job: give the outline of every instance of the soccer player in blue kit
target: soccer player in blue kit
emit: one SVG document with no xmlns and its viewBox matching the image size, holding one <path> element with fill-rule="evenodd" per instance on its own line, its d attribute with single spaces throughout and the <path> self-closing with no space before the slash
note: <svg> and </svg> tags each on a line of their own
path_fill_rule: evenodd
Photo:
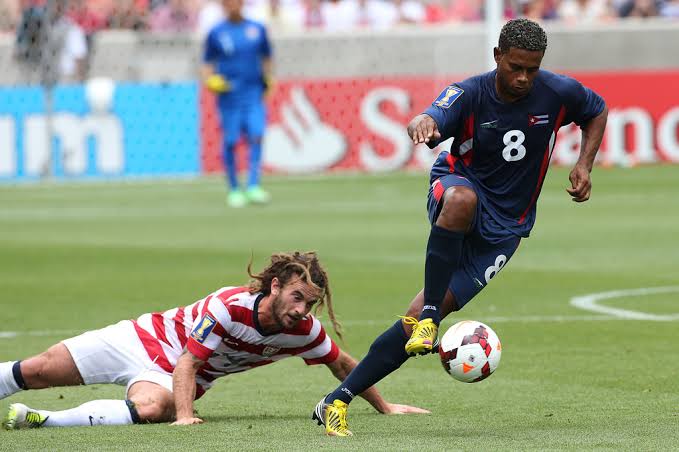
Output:
<svg viewBox="0 0 679 452">
<path fill-rule="evenodd" d="M 397 369 L 412 355 L 436 352 L 439 321 L 451 312 L 461 310 L 505 266 L 516 250 L 521 239 L 528 236 L 536 218 L 536 202 L 541 189 L 559 128 L 573 122 L 582 128 L 580 157 L 569 175 L 571 186 L 566 189 L 575 202 L 588 201 L 591 191 L 590 173 L 604 133 L 607 117 L 607 107 L 601 97 L 572 78 L 539 69 L 548 43 L 546 34 L 538 24 L 526 19 L 516 19 L 508 22 L 501 30 L 498 47 L 493 50 L 497 69 L 448 86 L 424 113 L 415 117 L 408 126 L 408 133 L 414 144 L 425 143 L 432 148 L 442 141 L 454 137 L 450 150 L 441 152 L 431 170 L 428 210 L 431 227 L 426 253 L 424 290 L 416 295 L 405 316 L 375 340 L 368 353 L 342 384 L 318 403 L 311 418 L 324 426 L 327 435 L 348 436 L 352 434 L 347 425 L 347 408 L 353 398 Z"/>
<path fill-rule="evenodd" d="M 214 27 L 209 33 L 205 41 L 202 74 L 205 85 L 209 90 L 217 94 L 217 104 L 224 134 L 223 155 L 230 190 L 227 199 L 228 205 L 232 207 L 244 207 L 248 202 L 265 203 L 270 200 L 270 195 L 260 187 L 262 146 L 266 114 L 264 100 L 264 96 L 271 83 L 272 66 L 271 59 L 272 52 L 265 27 L 258 23 L 244 18 L 241 12 L 244 0 L 223 0 L 226 19 Z M 246 136 L 249 148 L 249 173 L 246 191 L 241 191 L 238 180 L 234 149 L 243 131 Z"/>
</svg>

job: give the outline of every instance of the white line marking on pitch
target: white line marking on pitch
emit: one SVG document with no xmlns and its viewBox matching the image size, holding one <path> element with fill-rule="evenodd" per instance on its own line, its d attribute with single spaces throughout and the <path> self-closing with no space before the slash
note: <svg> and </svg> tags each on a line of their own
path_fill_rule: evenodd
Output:
<svg viewBox="0 0 679 452">
<path fill-rule="evenodd" d="M 629 297 L 679 292 L 679 286 L 670 286 L 666 287 L 662 287 L 631 289 L 620 290 L 591 294 L 575 297 L 570 300 L 570 304 L 575 307 L 585 310 L 617 317 L 621 319 L 634 320 L 667 321 L 675 321 L 679 320 L 679 314 L 652 314 L 643 312 L 605 306 L 597 304 L 598 301 L 625 297 Z"/>
</svg>

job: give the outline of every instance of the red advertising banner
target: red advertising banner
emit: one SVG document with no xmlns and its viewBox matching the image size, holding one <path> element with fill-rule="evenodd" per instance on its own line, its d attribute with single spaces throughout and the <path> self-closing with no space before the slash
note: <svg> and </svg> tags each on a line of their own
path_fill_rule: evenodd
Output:
<svg viewBox="0 0 679 452">
<path fill-rule="evenodd" d="M 448 147 L 446 143 L 431 151 L 425 145 L 413 146 L 404 130 L 408 121 L 426 108 L 445 86 L 464 77 L 436 78 L 389 77 L 378 79 L 342 79 L 282 81 L 268 100 L 268 125 L 264 140 L 264 166 L 269 171 L 290 173 L 314 173 L 331 170 L 346 170 L 374 172 L 410 168 L 428 168 L 439 151 Z M 604 97 L 610 110 L 607 129 L 598 160 L 603 165 L 631 165 L 660 162 L 679 162 L 679 89 L 673 88 L 679 78 L 679 71 L 667 72 L 570 74 Z M 214 100 L 210 94 L 203 92 L 201 96 L 201 134 L 202 168 L 204 172 L 221 171 L 221 135 Z M 570 165 L 576 161 L 579 148 L 580 130 L 570 125 L 559 132 L 552 159 L 552 163 Z M 245 164 L 244 152 L 239 152 L 239 164 Z"/>
</svg>

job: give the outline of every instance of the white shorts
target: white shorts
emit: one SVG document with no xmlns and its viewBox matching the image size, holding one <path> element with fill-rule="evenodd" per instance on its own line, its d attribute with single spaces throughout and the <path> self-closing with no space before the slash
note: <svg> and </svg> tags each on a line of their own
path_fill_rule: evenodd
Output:
<svg viewBox="0 0 679 452">
<path fill-rule="evenodd" d="M 133 384 L 139 381 L 146 381 L 158 384 L 172 392 L 172 376 L 155 364 L 149 357 L 130 320 L 125 320 L 116 324 L 97 330 L 86 332 L 78 336 L 62 341 L 69 351 L 76 365 L 85 384 L 99 384 L 110 383 L 126 386 L 126 393 Z"/>
</svg>

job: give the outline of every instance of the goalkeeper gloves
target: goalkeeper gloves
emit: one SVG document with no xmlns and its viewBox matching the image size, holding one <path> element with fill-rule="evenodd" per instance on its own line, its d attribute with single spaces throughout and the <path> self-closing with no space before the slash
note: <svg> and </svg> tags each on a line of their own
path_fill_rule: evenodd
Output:
<svg viewBox="0 0 679 452">
<path fill-rule="evenodd" d="M 275 82 L 273 77 L 269 75 L 264 75 L 262 81 L 262 82 L 264 89 L 264 94 L 266 95 L 270 94 L 273 89 Z"/>
<path fill-rule="evenodd" d="M 231 90 L 231 85 L 227 79 L 222 76 L 218 74 L 213 74 L 205 78 L 204 83 L 207 89 L 215 93 L 225 93 Z"/>
</svg>

